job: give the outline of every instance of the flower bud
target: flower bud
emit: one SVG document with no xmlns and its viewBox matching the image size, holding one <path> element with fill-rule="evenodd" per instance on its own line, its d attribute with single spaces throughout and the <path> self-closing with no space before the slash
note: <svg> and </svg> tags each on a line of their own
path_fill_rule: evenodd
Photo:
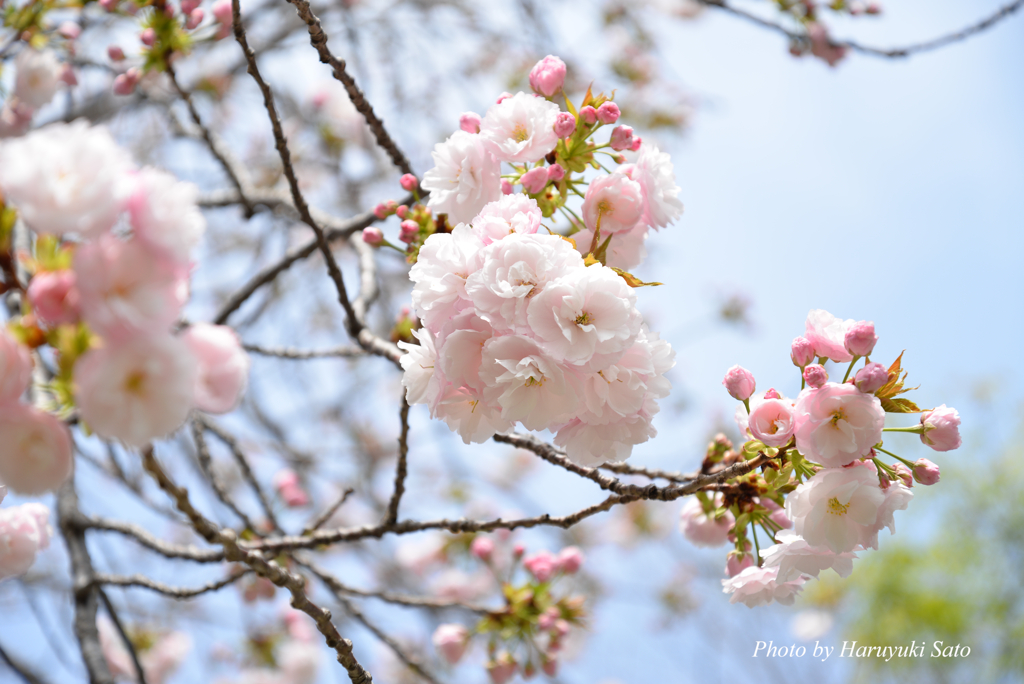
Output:
<svg viewBox="0 0 1024 684">
<path fill-rule="evenodd" d="M 543 672 L 550 677 L 553 677 L 557 675 L 559 663 L 557 657 L 547 655 L 543 658 L 541 667 Z"/>
<path fill-rule="evenodd" d="M 116 10 L 119 0 L 99 0 L 99 4 L 104 10 L 108 12 L 112 12 Z"/>
<path fill-rule="evenodd" d="M 597 119 L 603 124 L 613 124 L 620 118 L 620 108 L 613 102 L 609 101 L 602 104 L 597 110 Z"/>
<path fill-rule="evenodd" d="M 598 118 L 597 110 L 589 105 L 580 109 L 579 114 L 580 120 L 589 125 L 595 123 Z"/>
<path fill-rule="evenodd" d="M 473 112 L 464 112 L 459 117 L 460 130 L 473 134 L 479 133 L 481 122 L 481 116 Z"/>
<path fill-rule="evenodd" d="M 928 446 L 937 451 L 944 451 L 955 450 L 961 446 L 962 440 L 959 434 L 960 418 L 958 413 L 955 409 L 946 407 L 944 404 L 922 414 L 921 421 L 925 428 L 925 432 L 921 436 L 921 441 Z"/>
<path fill-rule="evenodd" d="M 121 61 L 125 59 L 125 55 L 122 48 L 116 45 L 109 45 L 107 49 L 107 53 L 110 60 L 116 62 Z"/>
<path fill-rule="evenodd" d="M 223 25 L 231 25 L 233 20 L 231 0 L 219 0 L 212 6 L 211 10 L 216 20 Z"/>
<path fill-rule="evenodd" d="M 78 80 L 72 65 L 69 63 L 64 63 L 61 69 L 60 80 L 68 86 L 73 87 L 78 84 Z"/>
<path fill-rule="evenodd" d="M 565 175 L 565 169 L 559 164 L 553 164 L 548 167 L 547 177 L 549 181 L 556 182 L 560 181 Z"/>
<path fill-rule="evenodd" d="M 532 89 L 537 93 L 547 97 L 551 97 L 562 89 L 566 74 L 566 64 L 559 58 L 548 54 L 533 67 L 529 75 L 529 82 Z"/>
<path fill-rule="evenodd" d="M 60 271 L 41 271 L 32 278 L 27 291 L 27 297 L 38 317 L 50 325 L 78 322 L 79 316 L 79 294 L 76 284 L 76 276 L 73 270 L 62 270 Z"/>
<path fill-rule="evenodd" d="M 534 576 L 537 581 L 542 583 L 551 580 L 560 567 L 556 559 L 549 551 L 541 551 L 524 558 L 524 567 Z"/>
<path fill-rule="evenodd" d="M 413 191 L 419 186 L 418 181 L 415 175 L 407 173 L 400 178 L 400 184 L 403 189 L 409 192 Z"/>
<path fill-rule="evenodd" d="M 501 179 L 501 190 L 502 194 L 507 195 L 513 194 L 513 187 L 511 183 L 508 179 Z"/>
<path fill-rule="evenodd" d="M 913 474 L 914 480 L 923 485 L 929 486 L 938 483 L 940 478 L 940 471 L 939 466 L 927 459 L 921 458 L 914 463 Z"/>
<path fill-rule="evenodd" d="M 525 547 L 522 543 L 517 543 L 513 548 L 513 555 L 516 560 L 521 559 L 525 552 Z"/>
<path fill-rule="evenodd" d="M 514 677 L 517 669 L 517 663 L 508 652 L 502 652 L 497 659 L 487 663 L 486 668 L 492 684 L 505 684 Z"/>
<path fill-rule="evenodd" d="M 882 10 L 879 4 L 872 2 L 867 5 L 865 11 L 867 14 L 874 15 L 880 14 Z"/>
<path fill-rule="evenodd" d="M 765 392 L 764 399 L 780 399 L 781 395 L 773 388 L 771 388 Z"/>
<path fill-rule="evenodd" d="M 912 487 L 914 483 L 914 475 L 910 469 L 901 462 L 896 462 L 892 467 L 896 474 L 902 481 L 905 486 Z"/>
<path fill-rule="evenodd" d="M 190 30 L 194 29 L 200 25 L 203 20 L 205 15 L 203 9 L 199 8 L 196 8 L 189 13 L 186 23 L 186 28 Z"/>
<path fill-rule="evenodd" d="M 469 644 L 469 634 L 465 627 L 455 624 L 441 624 L 435 631 L 432 637 L 432 642 L 442 656 L 449 664 L 453 665 L 459 662 L 463 656 Z"/>
<path fill-rule="evenodd" d="M 563 573 L 568 574 L 574 574 L 579 571 L 584 561 L 584 557 L 580 549 L 574 545 L 561 550 L 558 556 L 558 564 Z"/>
<path fill-rule="evenodd" d="M 404 220 L 409 217 L 409 209 L 407 205 L 401 205 L 396 209 L 395 213 L 400 219 Z"/>
<path fill-rule="evenodd" d="M 482 536 L 477 536 L 473 541 L 470 548 L 471 553 L 476 557 L 485 563 L 490 561 L 494 551 L 494 543 L 490 538 Z"/>
<path fill-rule="evenodd" d="M 888 373 L 884 366 L 873 362 L 868 364 L 857 372 L 854 378 L 854 385 L 863 393 L 868 394 L 872 394 L 885 385 L 888 381 Z"/>
<path fill-rule="evenodd" d="M 610 140 L 610 145 L 613 150 L 620 151 L 631 148 L 633 141 L 633 129 L 629 126 L 621 125 L 613 129 Z"/>
<path fill-rule="evenodd" d="M 63 37 L 69 40 L 74 40 L 78 38 L 82 30 L 78 24 L 70 21 L 65 21 L 58 27 L 57 32 Z"/>
<path fill-rule="evenodd" d="M 793 341 L 791 347 L 791 358 L 795 366 L 803 368 L 813 361 L 815 355 L 814 346 L 809 340 L 802 336 L 798 336 Z"/>
<path fill-rule="evenodd" d="M 186 15 L 188 15 L 192 13 L 194 9 L 198 8 L 200 4 L 200 0 L 181 0 L 180 4 L 181 12 Z"/>
<path fill-rule="evenodd" d="M 362 234 L 362 238 L 364 242 L 372 246 L 378 246 L 382 244 L 384 240 L 384 236 L 381 230 L 378 227 L 370 226 L 363 229 Z"/>
<path fill-rule="evenodd" d="M 133 68 L 119 75 L 114 79 L 113 86 L 113 92 L 117 95 L 127 96 L 133 93 L 138 83 L 140 76 L 140 72 L 137 68 Z"/>
<path fill-rule="evenodd" d="M 865 321 L 860 321 L 852 326 L 846 333 L 844 342 L 847 352 L 855 356 L 866 357 L 870 355 L 878 339 L 877 335 L 875 334 L 873 322 Z"/>
<path fill-rule="evenodd" d="M 556 607 L 552 606 L 538 616 L 537 625 L 541 631 L 549 631 L 554 627 L 555 623 L 560 617 L 560 612 Z"/>
<path fill-rule="evenodd" d="M 33 364 L 30 350 L 10 335 L 4 327 L 0 327 L 0 404 L 17 403 L 22 394 L 27 390 L 31 382 Z"/>
<path fill-rule="evenodd" d="M 567 112 L 560 112 L 556 117 L 553 129 L 559 138 L 567 138 L 575 132 L 576 128 L 576 121 L 575 117 Z"/>
<path fill-rule="evenodd" d="M 309 504 L 309 497 L 303 489 L 298 475 L 290 469 L 285 468 L 279 471 L 274 477 L 272 482 L 275 489 L 288 507 L 293 508 L 305 506 Z"/>
<path fill-rule="evenodd" d="M 403 220 L 400 225 L 400 231 L 399 240 L 408 244 L 413 242 L 418 235 L 420 228 L 419 224 L 411 220 Z"/>
<path fill-rule="evenodd" d="M 508 92 L 504 92 L 496 99 L 496 104 L 500 104 L 505 100 L 512 97 L 512 94 Z"/>
<path fill-rule="evenodd" d="M 642 138 L 639 136 L 634 136 L 633 141 L 630 147 L 630 150 L 635 152 L 639 150 L 641 146 L 642 142 Z"/>
<path fill-rule="evenodd" d="M 752 553 L 745 553 L 741 557 L 737 551 L 730 551 L 727 556 L 727 562 L 725 570 L 728 577 L 734 577 L 747 568 L 753 566 L 754 560 Z"/>
<path fill-rule="evenodd" d="M 810 364 L 803 369 L 803 377 L 808 386 L 817 389 L 823 386 L 828 380 L 828 374 L 826 370 L 822 365 L 816 364 Z"/>
<path fill-rule="evenodd" d="M 149 46 L 154 46 L 156 39 L 156 31 L 152 28 L 145 28 L 140 34 L 140 40 L 144 45 Z"/>
<path fill-rule="evenodd" d="M 733 365 L 726 373 L 722 383 L 733 398 L 742 401 L 747 400 L 752 395 L 756 388 L 755 380 L 752 374 L 747 370 L 737 365 Z"/>
<path fill-rule="evenodd" d="M 543 191 L 547 184 L 548 178 L 548 172 L 546 168 L 542 167 L 537 167 L 527 172 L 520 178 L 520 182 L 524 189 L 529 194 L 537 194 Z"/>
</svg>

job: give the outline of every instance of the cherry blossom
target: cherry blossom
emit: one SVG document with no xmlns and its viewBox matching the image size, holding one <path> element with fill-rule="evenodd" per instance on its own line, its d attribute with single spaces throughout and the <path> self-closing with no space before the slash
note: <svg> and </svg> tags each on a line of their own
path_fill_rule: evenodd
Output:
<svg viewBox="0 0 1024 684">
<path fill-rule="evenodd" d="M 0 328 L 0 405 L 17 401 L 30 385 L 32 370 L 32 360 L 30 350 L 13 338 L 4 328 Z"/>
<path fill-rule="evenodd" d="M 727 510 L 719 518 L 705 512 L 702 502 L 696 498 L 690 498 L 680 511 L 680 530 L 687 539 L 697 547 L 717 547 L 726 543 L 728 534 L 735 523 L 735 517 Z M 716 496 L 713 505 L 720 505 L 721 496 Z"/>
<path fill-rule="evenodd" d="M 430 329 L 438 329 L 442 324 L 468 305 L 466 290 L 467 278 L 479 268 L 483 243 L 468 225 L 460 224 L 450 233 L 437 233 L 427 238 L 420 250 L 417 261 L 410 270 L 409 278 L 415 283 L 412 294 L 413 306 L 426 327 Z"/>
<path fill-rule="evenodd" d="M 872 467 L 854 466 L 849 468 L 828 468 L 820 471 L 809 480 L 801 484 L 786 498 L 786 513 L 794 523 L 794 532 L 813 546 L 824 546 L 836 553 L 852 552 L 865 535 L 877 534 L 876 522 L 886 495 L 879 486 L 877 474 Z"/>
<path fill-rule="evenodd" d="M 566 76 L 566 64 L 556 56 L 548 55 L 537 63 L 531 70 L 529 74 L 529 82 L 532 89 L 536 92 L 546 97 L 551 97 L 561 90 Z"/>
<path fill-rule="evenodd" d="M 177 262 L 187 263 L 193 248 L 197 245 L 205 230 L 205 220 L 196 203 L 198 191 L 195 185 L 180 181 L 167 172 L 148 167 L 139 171 L 134 177 L 135 189 L 128 202 L 131 224 L 137 237 L 159 249 L 164 250 Z"/>
<path fill-rule="evenodd" d="M 73 270 L 61 270 L 59 271 L 39 271 L 31 280 L 26 293 L 33 310 L 42 321 L 50 325 L 78 322 L 80 315 L 80 296 L 77 286 L 77 277 Z"/>
<path fill-rule="evenodd" d="M 838 319 L 828 312 L 820 309 L 810 311 L 806 320 L 804 337 L 811 342 L 817 356 L 830 359 L 836 362 L 848 362 L 852 360 L 852 354 L 846 350 L 845 342 L 846 334 L 856 322 L 851 319 L 845 321 Z"/>
<path fill-rule="evenodd" d="M 797 420 L 795 437 L 797 449 L 808 458 L 828 467 L 839 467 L 868 454 L 873 447 L 880 442 L 885 419 L 885 414 L 877 397 L 860 392 L 854 385 L 828 383 L 818 389 L 808 388 L 801 392 L 796 403 Z"/>
<path fill-rule="evenodd" d="M 610 234 L 628 231 L 637 225 L 643 212 L 643 193 L 640 184 L 621 173 L 614 173 L 594 179 L 588 187 L 582 208 L 582 215 L 588 229 L 595 232 L 599 226 L 602 235 L 606 237 Z"/>
<path fill-rule="evenodd" d="M 542 218 L 541 210 L 533 199 L 521 194 L 512 194 L 485 205 L 481 211 L 472 221 L 472 228 L 486 245 L 514 233 L 528 234 L 538 232 Z"/>
<path fill-rule="evenodd" d="M 796 428 L 796 416 L 793 402 L 783 399 L 767 399 L 751 409 L 748 421 L 749 428 L 754 437 L 770 447 L 780 447 L 785 445 L 793 435 Z"/>
<path fill-rule="evenodd" d="M 72 451 L 70 435 L 65 425 L 53 415 L 24 404 L 12 403 L 0 409 L 0 480 L 19 493 L 33 495 L 57 489 L 70 475 L 72 466 Z"/>
<path fill-rule="evenodd" d="M 794 532 L 789 530 L 781 530 L 775 534 L 776 544 L 760 551 L 764 562 L 763 567 L 778 567 L 777 581 L 786 582 L 795 580 L 802 576 L 807 575 L 817 578 L 821 571 L 831 568 L 841 577 L 846 578 L 852 573 L 853 561 L 858 557 L 852 552 L 836 553 L 825 547 L 812 546 Z"/>
<path fill-rule="evenodd" d="M 540 430 L 572 416 L 578 406 L 578 393 L 575 376 L 544 351 L 538 343 L 526 336 L 511 335 L 489 339 L 484 346 L 480 374 L 486 385 L 484 396 L 488 402 L 501 406 L 501 418 L 522 423 L 529 430 Z"/>
<path fill-rule="evenodd" d="M 936 408 L 922 413 L 921 422 L 926 431 L 920 436 L 922 442 L 936 451 L 948 451 L 957 449 L 961 446 L 962 440 L 959 433 L 960 419 L 958 411 L 943 404 Z"/>
<path fill-rule="evenodd" d="M 641 149 L 635 163 L 631 166 L 627 165 L 620 167 L 619 172 L 628 176 L 639 184 L 643 193 L 643 210 L 641 222 L 654 229 L 667 227 L 679 218 L 683 211 L 683 203 L 678 197 L 680 189 L 676 183 L 673 165 L 669 155 L 652 144 L 644 144 Z"/>
<path fill-rule="evenodd" d="M 481 123 L 480 136 L 491 143 L 491 148 L 496 158 L 503 162 L 530 163 L 538 161 L 554 149 L 559 139 L 553 128 L 559 111 L 558 105 L 531 94 L 520 92 L 489 108 Z"/>
<path fill-rule="evenodd" d="M 446 213 L 451 224 L 470 222 L 487 203 L 498 200 L 501 196 L 500 183 L 500 164 L 483 138 L 463 131 L 457 131 L 444 142 L 436 145 L 432 153 L 435 166 L 423 175 L 421 186 L 431 193 L 427 205 L 434 213 Z"/>
<path fill-rule="evenodd" d="M 227 326 L 198 323 L 189 326 L 181 336 L 191 351 L 197 363 L 197 369 L 194 402 L 196 408 L 209 413 L 220 414 L 229 412 L 237 406 L 247 385 L 250 360 L 243 348 L 236 332 Z"/>
<path fill-rule="evenodd" d="M 0 509 L 0 580 L 21 575 L 28 571 L 34 563 L 38 552 L 49 547 L 50 531 L 48 523 L 49 509 L 44 505 L 37 503 L 28 503 L 17 506 Z"/>
<path fill-rule="evenodd" d="M 802 578 L 786 582 L 778 581 L 778 568 L 769 568 L 752 566 L 745 569 L 736 576 L 722 580 L 724 594 L 731 594 L 730 603 L 742 602 L 750 608 L 777 602 L 783 605 L 792 605 L 798 593 L 803 589 L 804 579 Z"/>
<path fill-rule="evenodd" d="M 54 51 L 49 49 L 39 50 L 27 47 L 20 52 L 15 60 L 15 81 L 14 96 L 33 109 L 38 109 L 49 103 L 53 98 L 61 83 L 62 66 Z"/>
</svg>

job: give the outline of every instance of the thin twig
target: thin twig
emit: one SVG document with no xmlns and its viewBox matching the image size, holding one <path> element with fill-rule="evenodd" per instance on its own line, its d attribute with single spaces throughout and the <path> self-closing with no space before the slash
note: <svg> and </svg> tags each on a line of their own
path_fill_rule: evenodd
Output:
<svg viewBox="0 0 1024 684">
<path fill-rule="evenodd" d="M 330 506 L 319 515 L 304 529 L 303 534 L 308 534 L 317 530 L 330 519 L 339 508 L 346 502 L 350 495 L 354 492 L 354 488 L 347 488 L 341 494 L 331 506 Z"/>
<path fill-rule="evenodd" d="M 23 681 L 27 684 L 46 684 L 46 682 L 37 674 L 32 671 L 25 665 L 12 659 L 4 649 L 0 645 L 0 661 L 2 661 Z"/>
<path fill-rule="evenodd" d="M 103 591 L 101 583 L 96 582 L 98 575 L 94 575 L 93 579 L 95 591 L 103 603 L 111 620 L 119 634 L 135 668 L 138 684 L 147 684 L 146 675 L 137 651 L 128 634 L 117 612 L 105 591 Z"/>
<path fill-rule="evenodd" d="M 400 501 L 405 491 L 405 481 L 407 474 L 407 459 L 409 447 L 408 443 L 409 429 L 409 413 L 410 407 L 405 394 L 405 390 L 403 386 L 401 399 L 400 418 L 400 429 L 398 455 L 395 474 L 393 494 L 389 502 L 384 522 L 385 525 L 391 525 L 397 522 Z"/>
<path fill-rule="evenodd" d="M 175 587 L 158 582 L 148 577 L 138 574 L 127 576 L 99 573 L 94 576 L 94 584 L 98 586 L 107 585 L 127 588 L 132 587 L 144 588 L 178 599 L 190 598 L 219 590 L 234 583 L 251 572 L 251 569 L 235 570 L 226 578 L 194 588 Z"/>
<path fill-rule="evenodd" d="M 200 467 L 219 500 L 241 520 L 247 529 L 254 531 L 258 529 L 248 515 L 238 507 L 230 497 L 224 485 L 214 472 L 212 458 L 204 434 L 204 423 L 199 419 L 194 419 L 190 426 L 197 451 L 197 455 Z"/>
<path fill-rule="evenodd" d="M 331 349 L 311 350 L 305 350 L 288 347 L 264 347 L 252 344 L 242 344 L 245 350 L 259 355 L 297 360 L 303 360 L 327 358 L 347 358 L 365 356 L 366 352 L 362 348 L 353 346 L 344 346 Z"/>
<path fill-rule="evenodd" d="M 121 521 L 91 516 L 86 516 L 79 513 L 76 519 L 71 522 L 82 530 L 92 529 L 115 532 L 131 538 L 146 547 L 167 558 L 188 560 L 200 563 L 213 563 L 223 561 L 225 557 L 222 549 L 203 549 L 193 546 L 177 545 L 166 542 L 157 538 L 141 527 Z"/>
<path fill-rule="evenodd" d="M 240 469 L 244 478 L 254 492 L 258 499 L 266 517 L 275 530 L 281 530 L 280 525 L 269 499 L 254 474 L 246 456 L 242 451 L 236 438 L 218 425 L 203 416 L 197 416 L 196 421 L 203 427 L 211 432 L 226 445 L 227 445 Z"/>
</svg>

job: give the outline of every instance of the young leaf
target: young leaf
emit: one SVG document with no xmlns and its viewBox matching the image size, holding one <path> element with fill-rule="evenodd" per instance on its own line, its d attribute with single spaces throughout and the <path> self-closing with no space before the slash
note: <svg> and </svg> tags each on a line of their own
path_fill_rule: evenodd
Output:
<svg viewBox="0 0 1024 684">
<path fill-rule="evenodd" d="M 664 283 L 658 282 L 644 282 L 627 272 L 617 268 L 611 267 L 613 271 L 614 271 L 624 279 L 631 287 L 654 286 L 662 285 Z"/>
</svg>

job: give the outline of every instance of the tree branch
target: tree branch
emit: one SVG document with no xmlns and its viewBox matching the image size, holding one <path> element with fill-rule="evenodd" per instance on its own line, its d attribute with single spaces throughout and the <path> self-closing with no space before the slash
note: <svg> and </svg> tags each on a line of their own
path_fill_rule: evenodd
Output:
<svg viewBox="0 0 1024 684">
<path fill-rule="evenodd" d="M 223 579 L 194 588 L 184 588 L 167 585 L 156 581 L 148 577 L 138 574 L 127 576 L 99 573 L 94 576 L 93 581 L 94 585 L 99 586 L 105 585 L 123 587 L 135 587 L 148 589 L 177 599 L 185 599 L 216 591 L 234 583 L 253 571 L 248 569 L 233 571 L 229 576 Z"/>
<path fill-rule="evenodd" d="M 402 390 L 400 416 L 400 431 L 398 453 L 395 476 L 393 494 L 389 502 L 384 522 L 385 525 L 391 525 L 397 522 L 400 501 L 405 491 L 405 479 L 407 475 L 407 467 L 409 424 L 408 420 L 410 407 L 405 394 L 404 386 Z"/>
</svg>

